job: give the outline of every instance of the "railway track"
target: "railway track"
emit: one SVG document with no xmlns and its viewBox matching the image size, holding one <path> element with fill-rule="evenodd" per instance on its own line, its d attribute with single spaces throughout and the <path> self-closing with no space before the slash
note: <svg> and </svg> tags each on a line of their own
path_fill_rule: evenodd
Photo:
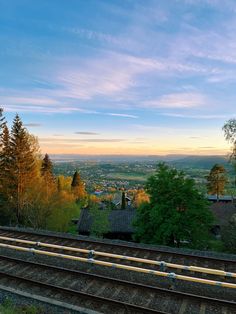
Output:
<svg viewBox="0 0 236 314">
<path fill-rule="evenodd" d="M 219 269 L 224 271 L 227 273 L 232 273 L 236 272 L 236 260 L 232 260 L 220 258 L 202 256 L 176 252 L 171 252 L 160 249 L 152 249 L 128 245 L 124 244 L 112 243 L 88 239 L 65 238 L 57 235 L 44 235 L 28 231 L 23 231 L 9 230 L 0 228 L 0 236 L 9 237 L 13 237 L 17 239 L 27 240 L 39 242 L 43 242 L 53 244 L 70 247 L 75 247 L 83 249 L 88 249 L 94 251 L 98 251 L 116 254 L 120 254 L 133 257 L 166 262 L 161 267 L 145 264 L 145 268 L 174 272 L 177 274 L 183 274 L 190 275 L 201 278 L 206 278 L 212 280 L 222 280 L 222 276 L 218 276 L 199 272 L 194 272 L 189 269 L 174 269 L 167 267 L 168 263 L 175 263 L 190 266 L 194 265 L 199 267 Z M 71 251 L 67 250 L 66 252 L 56 248 L 47 248 L 49 251 L 84 257 L 85 253 Z M 117 262 L 115 259 L 109 256 L 96 256 L 96 260 L 101 260 L 111 262 Z M 122 259 L 122 264 L 129 265 L 134 265 L 142 268 L 144 264 Z M 224 281 L 235 283 L 235 278 L 232 278 L 225 276 Z M 1 240 L 1 242 L 11 244 L 11 242 Z M 26 248 L 31 246 L 26 244 Z"/>
<path fill-rule="evenodd" d="M 105 276 L 98 275 L 76 270 L 35 262 L 0 255 L 0 284 L 8 287 L 17 286 L 22 290 L 37 294 L 87 308 L 103 313 L 165 313 L 182 314 L 186 313 L 197 314 L 208 314 L 213 313 L 218 314 L 231 314 L 235 313 L 236 307 L 236 302 L 223 300 L 185 293 L 142 284 L 134 283 Z"/>
</svg>

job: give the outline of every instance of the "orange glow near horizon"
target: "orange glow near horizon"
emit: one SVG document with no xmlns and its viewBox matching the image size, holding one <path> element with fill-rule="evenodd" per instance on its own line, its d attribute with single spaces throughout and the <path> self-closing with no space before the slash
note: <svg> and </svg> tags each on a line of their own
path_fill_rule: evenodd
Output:
<svg viewBox="0 0 236 314">
<path fill-rule="evenodd" d="M 183 155 L 181 154 L 194 155 L 225 155 L 229 153 L 229 149 L 227 148 L 204 149 L 190 148 L 183 148 L 183 149 L 175 147 L 167 149 L 155 147 L 148 147 L 144 148 L 136 147 L 126 147 L 122 146 L 112 147 L 103 147 L 105 146 L 97 147 L 92 146 L 82 147 L 74 147 L 63 145 L 47 146 L 49 145 L 41 145 L 41 149 L 42 153 L 55 154 L 69 154 L 92 155 L 159 155 L 178 154 Z"/>
</svg>

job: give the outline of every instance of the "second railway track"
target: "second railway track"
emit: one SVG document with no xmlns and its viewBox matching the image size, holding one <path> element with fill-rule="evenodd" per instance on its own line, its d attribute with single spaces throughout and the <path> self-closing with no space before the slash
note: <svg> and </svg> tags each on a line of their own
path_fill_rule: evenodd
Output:
<svg viewBox="0 0 236 314">
<path fill-rule="evenodd" d="M 235 302 L 206 297 L 164 289 L 148 285 L 139 284 L 104 276 L 54 266 L 5 256 L 0 256 L 0 283 L 8 286 L 17 285 L 26 291 L 34 291 L 52 298 L 68 301 L 73 304 L 96 310 L 102 313 L 167 313 L 180 314 L 187 313 L 196 314 L 200 313 L 231 314 L 235 313 L 236 306 Z"/>
</svg>

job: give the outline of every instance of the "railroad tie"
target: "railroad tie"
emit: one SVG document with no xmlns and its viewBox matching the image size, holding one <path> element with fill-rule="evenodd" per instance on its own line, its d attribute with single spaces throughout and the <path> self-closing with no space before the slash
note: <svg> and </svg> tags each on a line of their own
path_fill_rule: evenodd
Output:
<svg viewBox="0 0 236 314">
<path fill-rule="evenodd" d="M 150 305 L 153 301 L 155 297 L 155 294 L 153 293 L 151 293 L 148 300 L 146 300 L 146 302 L 145 306 L 147 307 L 151 306 Z"/>
<path fill-rule="evenodd" d="M 178 314 L 184 314 L 186 310 L 188 303 L 187 299 L 184 299 L 180 307 Z"/>
<path fill-rule="evenodd" d="M 98 295 L 102 295 L 105 290 L 108 286 L 109 285 L 105 283 L 102 287 L 101 286 L 96 294 Z"/>
<path fill-rule="evenodd" d="M 206 312 L 206 304 L 205 303 L 201 303 L 200 308 L 199 314 L 205 314 Z"/>
<path fill-rule="evenodd" d="M 222 310 L 222 314 L 227 314 L 228 312 L 227 308 L 223 307 Z"/>
<path fill-rule="evenodd" d="M 90 288 L 91 287 L 96 284 L 96 280 L 95 279 L 91 280 L 84 288 L 86 288 L 83 290 L 88 291 Z"/>
<path fill-rule="evenodd" d="M 113 294 L 112 296 L 113 298 L 117 298 L 117 297 L 122 290 L 124 288 L 122 286 L 118 286 L 117 288 L 116 286 L 116 289 Z"/>
</svg>

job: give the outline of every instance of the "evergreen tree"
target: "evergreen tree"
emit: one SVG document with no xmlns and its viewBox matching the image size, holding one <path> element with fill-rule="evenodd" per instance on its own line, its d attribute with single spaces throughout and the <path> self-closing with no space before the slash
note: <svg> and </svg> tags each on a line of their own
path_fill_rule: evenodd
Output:
<svg viewBox="0 0 236 314">
<path fill-rule="evenodd" d="M 62 190 L 62 186 L 61 179 L 59 176 L 57 179 L 57 191 L 59 194 Z"/>
<path fill-rule="evenodd" d="M 5 224 L 9 222 L 11 218 L 11 213 L 9 212 L 9 208 L 8 204 L 10 197 L 10 188 L 11 188 L 10 184 L 11 172 L 10 174 L 11 164 L 11 159 L 10 142 L 9 131 L 6 124 L 5 124 L 3 128 L 2 137 L 2 148 L 0 152 L 0 208 L 1 212 L 0 216 L 1 220 L 0 220 L 2 224 Z"/>
<path fill-rule="evenodd" d="M 146 185 L 147 192 L 150 196 L 150 202 L 141 204 L 137 212 L 137 217 L 134 223 L 135 229 L 135 239 L 147 243 L 152 243 L 175 246 L 179 246 L 183 240 L 191 247 L 199 248 L 207 245 L 209 234 L 209 230 L 211 226 L 213 219 L 212 213 L 209 211 L 208 204 L 204 197 L 198 191 L 193 180 L 186 177 L 184 173 L 171 168 L 164 164 L 159 164 L 156 173 L 149 178 Z"/>
<path fill-rule="evenodd" d="M 1 150 L 3 145 L 2 140 L 3 132 L 4 128 L 6 125 L 5 117 L 3 115 L 3 110 L 4 109 L 0 108 L 0 152 Z"/>
<path fill-rule="evenodd" d="M 79 175 L 78 171 L 74 171 L 76 172 L 74 173 L 71 185 L 71 189 L 76 198 L 77 201 L 81 201 L 85 199 L 86 195 L 85 187 L 84 183 L 81 179 L 80 174 Z"/>
<path fill-rule="evenodd" d="M 81 178 L 80 180 L 80 176 L 78 172 L 79 171 L 75 171 L 75 172 L 73 176 L 71 185 L 72 191 L 75 187 L 79 186 L 80 182 Z"/>
<path fill-rule="evenodd" d="M 22 122 L 19 116 L 17 114 L 14 120 L 10 137 L 11 164 L 11 170 L 10 168 L 11 176 L 11 201 L 15 211 L 16 222 L 22 224 L 24 221 L 24 208 L 27 204 L 27 193 L 34 181 L 37 174 L 37 163 L 34 149 L 31 146 L 31 139 L 29 134 L 23 126 Z"/>
<path fill-rule="evenodd" d="M 2 186 L 3 183 L 6 184 L 5 180 L 7 180 L 8 179 L 10 175 L 11 157 L 10 142 L 10 138 L 9 131 L 7 126 L 6 124 L 3 128 L 2 137 L 2 149 L 0 152 L 0 181 Z"/>
<path fill-rule="evenodd" d="M 122 198 L 121 205 L 121 209 L 124 210 L 126 209 L 126 198 L 125 191 L 122 191 Z"/>
<path fill-rule="evenodd" d="M 53 165 L 47 153 L 45 156 L 42 162 L 41 169 L 41 174 L 46 187 L 46 197 L 48 200 L 49 195 L 54 192 L 56 187 L 55 184 L 55 180 L 53 174 Z"/>
<path fill-rule="evenodd" d="M 54 180 L 53 173 L 53 165 L 50 159 L 48 154 L 45 154 L 44 158 L 42 162 L 41 171 L 42 176 L 44 176 L 49 177 L 49 178 Z"/>
<path fill-rule="evenodd" d="M 207 177 L 207 189 L 209 194 L 215 194 L 217 197 L 217 201 L 219 197 L 219 196 L 224 194 L 224 189 L 225 185 L 227 182 L 227 176 L 225 168 L 221 165 L 217 164 L 215 164 L 212 168 L 208 176 Z"/>
</svg>

